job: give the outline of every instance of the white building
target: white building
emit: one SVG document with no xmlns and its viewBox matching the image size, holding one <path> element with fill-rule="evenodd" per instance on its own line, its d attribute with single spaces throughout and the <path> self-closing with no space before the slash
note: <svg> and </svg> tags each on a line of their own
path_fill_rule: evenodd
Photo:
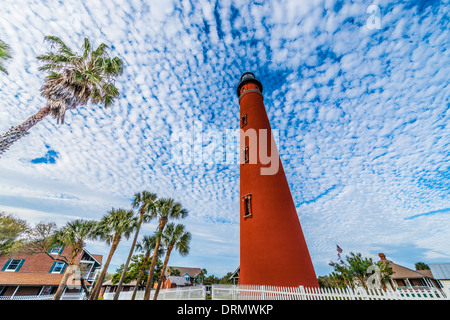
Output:
<svg viewBox="0 0 450 320">
<path fill-rule="evenodd" d="M 442 286 L 448 291 L 446 292 L 450 292 L 450 263 L 435 263 L 431 264 L 428 264 L 429 266 L 434 279 L 439 281 Z"/>
</svg>

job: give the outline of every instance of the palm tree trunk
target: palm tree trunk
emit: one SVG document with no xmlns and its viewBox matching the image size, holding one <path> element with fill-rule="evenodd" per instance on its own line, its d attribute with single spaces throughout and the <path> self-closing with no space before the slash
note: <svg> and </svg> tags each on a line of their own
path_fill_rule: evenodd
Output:
<svg viewBox="0 0 450 320">
<path fill-rule="evenodd" d="M 118 300 L 122 287 L 127 270 L 136 244 L 140 228 L 141 228 L 142 223 L 144 215 L 144 212 L 141 212 L 136 232 L 131 246 L 129 254 L 124 267 L 123 270 L 120 280 L 117 286 L 117 289 L 113 298 L 113 300 Z"/>
<path fill-rule="evenodd" d="M 159 251 L 160 242 L 161 238 L 159 237 L 157 241 L 155 246 L 149 273 L 145 289 L 144 298 L 144 300 L 149 300 L 150 296 L 151 288 L 153 280 L 152 282 L 152 280 L 156 263 L 158 251 Z"/>
<path fill-rule="evenodd" d="M 144 300 L 149 300 L 152 284 L 152 280 L 156 263 L 160 244 L 163 230 L 167 221 L 168 220 L 160 220 L 159 225 L 159 230 L 158 234 L 159 234 L 154 250 L 154 254 L 153 255 L 149 273 L 146 286 L 145 289 Z"/>
<path fill-rule="evenodd" d="M 75 250 L 66 268 L 57 290 L 53 298 L 53 300 L 60 300 L 65 288 L 69 277 L 73 271 L 72 267 L 75 263 L 75 260 L 79 252 L 79 250 Z"/>
<path fill-rule="evenodd" d="M 99 295 L 102 283 L 105 276 L 113 255 L 118 246 L 119 242 L 117 235 L 115 235 L 111 247 L 109 254 L 101 273 L 98 278 L 93 290 L 89 298 L 89 300 L 97 300 Z"/>
<path fill-rule="evenodd" d="M 48 105 L 38 111 L 37 113 L 30 117 L 21 124 L 15 127 L 11 127 L 8 131 L 0 136 L 0 156 L 15 142 L 27 134 L 28 134 L 29 129 L 39 122 L 44 118 L 50 113 L 50 107 Z"/>
<path fill-rule="evenodd" d="M 66 267 L 66 271 L 65 271 L 63 276 L 61 280 L 57 290 L 53 298 L 53 300 L 60 300 L 66 286 L 66 284 L 72 270 L 71 268 L 67 268 L 70 266 Z"/>
<path fill-rule="evenodd" d="M 135 300 L 136 295 L 138 290 L 139 285 L 145 270 L 145 267 L 147 263 L 148 259 L 150 255 L 150 248 L 146 253 L 143 259 L 143 263 L 141 267 L 139 275 L 136 281 L 136 285 L 133 291 L 133 293 L 131 299 L 131 300 Z"/>
<path fill-rule="evenodd" d="M 90 294 L 88 289 L 86 285 L 86 281 L 87 282 L 84 278 L 81 278 L 80 280 L 82 288 L 85 294 L 87 300 L 89 300 Z"/>
<path fill-rule="evenodd" d="M 153 300 L 157 300 L 157 297 L 161 288 L 163 280 L 165 279 L 160 277 L 158 280 L 158 281 L 154 297 L 153 296 Z"/>
<path fill-rule="evenodd" d="M 168 262 L 171 252 L 173 248 L 174 247 L 168 247 L 166 252 L 166 256 L 165 259 L 161 273 L 159 280 L 160 283 L 161 281 L 161 284 L 164 277 L 165 272 Z M 160 287 L 160 285 L 159 284 L 154 295 L 153 300 L 157 300 L 157 297 L 159 293 Z"/>
</svg>

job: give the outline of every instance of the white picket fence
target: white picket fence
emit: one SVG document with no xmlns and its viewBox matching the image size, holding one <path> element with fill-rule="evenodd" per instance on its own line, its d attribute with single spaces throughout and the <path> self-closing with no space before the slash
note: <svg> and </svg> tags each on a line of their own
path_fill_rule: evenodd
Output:
<svg viewBox="0 0 450 320">
<path fill-rule="evenodd" d="M 181 287 L 166 289 L 161 289 L 158 295 L 157 300 L 206 300 L 206 290 L 205 286 L 189 286 L 187 287 Z M 121 292 L 119 296 L 118 300 L 130 300 L 133 293 L 133 291 L 128 291 L 126 292 Z M 103 294 L 104 300 L 113 300 L 115 292 L 111 292 Z M 144 290 L 137 291 L 135 300 L 143 300 L 144 294 Z M 151 290 L 150 295 L 150 300 L 153 300 L 155 290 Z"/>
<path fill-rule="evenodd" d="M 34 296 L 26 295 L 22 296 L 18 295 L 10 296 L 0 296 L 0 301 L 3 300 L 52 300 L 54 295 L 52 294 L 50 295 L 32 295 Z M 62 295 L 61 300 L 84 300 L 85 295 L 84 292 L 82 293 L 66 293 Z"/>
<path fill-rule="evenodd" d="M 450 291 L 444 291 L 441 289 L 425 287 L 415 288 L 402 288 L 394 291 L 390 290 L 386 291 L 379 289 L 370 289 L 366 291 L 364 288 L 350 289 L 324 288 L 292 287 L 266 286 L 232 285 L 220 285 L 216 284 L 211 286 L 211 296 L 212 300 L 450 300 Z M 160 290 L 157 300 L 206 300 L 206 295 L 207 291 L 205 286 L 191 286 Z M 53 295 L 41 295 L 39 296 L 0 296 L 0 300 L 52 300 Z M 84 300 L 84 293 L 72 293 L 63 295 L 62 300 Z M 119 295 L 119 300 L 130 300 L 133 292 L 129 291 L 123 292 Z M 114 293 L 110 292 L 103 295 L 105 300 L 113 300 Z M 143 300 L 144 290 L 137 291 L 136 300 Z M 152 300 L 155 290 L 151 290 L 150 300 Z"/>
<path fill-rule="evenodd" d="M 332 288 L 310 288 L 301 286 L 296 287 L 263 286 L 241 285 L 212 285 L 212 300 L 450 300 L 450 292 L 446 293 L 436 288 L 435 290 L 427 289 L 416 289 L 410 288 L 393 291 L 391 290 L 385 291 L 381 289 L 373 289 L 365 290 L 363 287 L 355 289 L 348 288 L 344 289 Z"/>
</svg>

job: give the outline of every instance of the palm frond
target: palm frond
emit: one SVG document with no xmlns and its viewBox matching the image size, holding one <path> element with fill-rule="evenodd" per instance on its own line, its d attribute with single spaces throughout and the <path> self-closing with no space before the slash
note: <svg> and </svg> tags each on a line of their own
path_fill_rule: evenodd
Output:
<svg viewBox="0 0 450 320">
<path fill-rule="evenodd" d="M 52 63 L 50 64 L 46 64 L 38 68 L 39 71 L 45 71 L 60 70 L 63 66 L 58 64 L 54 64 Z"/>
<path fill-rule="evenodd" d="M 107 66 L 108 66 L 107 70 L 108 74 L 113 75 L 121 75 L 123 72 L 123 61 L 117 57 L 112 58 L 114 59 L 109 59 Z"/>
<path fill-rule="evenodd" d="M 91 51 L 91 45 L 87 37 L 86 39 L 85 37 L 84 42 L 83 49 L 83 53 L 82 58 L 85 59 L 86 59 Z"/>
<path fill-rule="evenodd" d="M 108 46 L 105 44 L 103 43 L 99 45 L 96 50 L 92 51 L 92 57 L 95 59 L 106 54 L 106 49 L 108 49 Z"/>
<path fill-rule="evenodd" d="M 56 45 L 60 46 L 59 47 L 58 52 L 60 52 L 62 54 L 69 56 L 73 56 L 75 55 L 72 51 L 59 37 L 53 36 L 46 36 L 43 41 L 47 41 L 52 43 L 52 47 Z"/>
<path fill-rule="evenodd" d="M 0 40 L 0 71 L 8 75 L 8 70 L 7 72 L 6 68 L 3 63 L 5 61 L 11 59 L 12 55 L 12 51 L 10 47 L 7 44 Z"/>
</svg>

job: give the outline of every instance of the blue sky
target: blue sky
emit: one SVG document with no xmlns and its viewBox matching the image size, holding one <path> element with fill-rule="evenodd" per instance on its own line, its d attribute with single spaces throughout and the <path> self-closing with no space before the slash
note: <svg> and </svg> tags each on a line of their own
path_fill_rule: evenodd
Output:
<svg viewBox="0 0 450 320">
<path fill-rule="evenodd" d="M 39 72 L 36 56 L 50 50 L 43 37 L 54 34 L 78 51 L 85 36 L 95 45 L 105 42 L 125 63 L 124 75 L 116 82 L 122 95 L 111 109 L 89 106 L 68 112 L 65 125 L 59 125 L 50 117 L 30 130 L 30 134 L 14 145 L 0 158 L 0 210 L 14 213 L 30 222 L 55 221 L 60 225 L 75 218 L 99 219 L 112 207 L 130 208 L 133 193 L 144 189 L 178 200 L 189 210 L 189 218 L 182 221 L 193 234 L 190 254 L 186 257 L 172 255 L 170 265 L 207 268 L 209 274 L 221 276 L 239 266 L 239 168 L 238 164 L 208 163 L 174 164 L 171 158 L 171 135 L 178 130 L 193 130 L 195 123 L 201 123 L 204 130 L 238 129 L 239 109 L 235 88 L 243 71 L 253 71 L 263 83 L 266 108 L 273 128 L 279 131 L 279 151 L 317 275 L 324 275 L 332 271 L 327 263 L 337 260 L 336 243 L 348 254 L 351 250 L 376 259 L 379 251 L 395 262 L 412 268 L 415 262 L 449 262 L 450 258 L 449 89 L 450 60 L 449 51 L 449 10 L 448 1 L 241 1 L 42 1 L 6 0 L 0 8 L 0 38 L 14 49 L 14 58 L 7 65 L 10 75 L 0 78 L 0 131 L 4 132 L 38 111 L 45 103 L 39 92 L 45 75 Z M 125 260 L 131 241 L 123 241 L 113 259 L 110 272 Z M 373 4 L 379 7 L 380 28 L 370 29 L 367 22 L 372 14 L 366 10 Z M 107 256 L 109 248 L 100 242 L 90 242 L 87 250 Z M 157 225 L 153 222 L 145 226 L 141 234 L 150 234 Z"/>
</svg>

